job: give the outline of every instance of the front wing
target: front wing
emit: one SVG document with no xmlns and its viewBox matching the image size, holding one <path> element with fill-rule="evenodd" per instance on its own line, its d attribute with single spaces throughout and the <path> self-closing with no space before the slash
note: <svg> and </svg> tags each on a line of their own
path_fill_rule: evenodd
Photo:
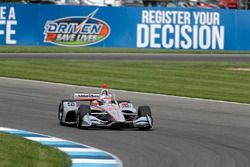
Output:
<svg viewBox="0 0 250 167">
<path fill-rule="evenodd" d="M 88 114 L 86 114 L 82 119 L 82 127 L 98 127 L 96 126 L 105 127 L 117 126 L 124 127 L 128 127 L 143 128 L 152 128 L 153 126 L 153 121 L 152 117 L 147 115 L 148 116 L 139 117 L 136 119 L 132 121 L 118 122 L 116 122 L 104 121 L 93 116 Z"/>
</svg>

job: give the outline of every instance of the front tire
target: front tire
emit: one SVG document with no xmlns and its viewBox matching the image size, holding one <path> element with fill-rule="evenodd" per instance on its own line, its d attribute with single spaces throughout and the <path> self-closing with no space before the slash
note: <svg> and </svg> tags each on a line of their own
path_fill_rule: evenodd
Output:
<svg viewBox="0 0 250 167">
<path fill-rule="evenodd" d="M 63 111 L 61 109 L 58 114 L 59 119 L 58 117 L 59 121 L 59 124 L 62 125 L 63 125 Z"/>
<path fill-rule="evenodd" d="M 138 117 L 150 117 L 152 121 L 152 125 L 153 124 L 153 120 L 151 112 L 151 108 L 148 106 L 139 106 L 138 111 Z M 152 126 L 146 126 L 148 127 L 144 127 L 138 128 L 141 130 L 148 130 L 152 128 Z"/>
<path fill-rule="evenodd" d="M 59 102 L 58 113 L 58 117 L 59 123 L 60 125 L 64 125 L 65 124 L 64 121 L 65 117 L 64 119 L 64 113 L 65 115 L 63 104 L 66 102 L 76 102 L 74 100 L 68 99 L 63 99 L 65 100 L 61 100 L 60 104 Z"/>
<path fill-rule="evenodd" d="M 64 112 L 63 105 L 64 100 L 62 100 L 59 105 L 58 110 L 58 116 L 59 124 L 62 125 L 63 125 L 63 116 Z"/>
<path fill-rule="evenodd" d="M 76 117 L 77 123 L 77 127 L 78 129 L 82 129 L 83 117 L 86 115 L 91 113 L 91 111 L 90 106 L 86 105 L 80 105 L 78 109 L 77 118 Z"/>
<path fill-rule="evenodd" d="M 151 110 L 149 106 L 139 106 L 138 111 L 138 116 L 141 117 L 149 115 L 147 116 L 153 116 L 151 114 Z"/>
</svg>

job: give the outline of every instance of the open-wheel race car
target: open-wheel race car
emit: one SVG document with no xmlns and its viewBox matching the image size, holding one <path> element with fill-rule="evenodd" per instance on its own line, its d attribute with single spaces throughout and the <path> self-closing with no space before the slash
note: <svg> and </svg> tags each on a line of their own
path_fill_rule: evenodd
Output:
<svg viewBox="0 0 250 167">
<path fill-rule="evenodd" d="M 112 127 L 116 128 L 131 127 L 147 130 L 151 129 L 153 126 L 153 120 L 150 107 L 146 105 L 144 106 L 139 106 L 137 110 L 136 110 L 131 102 L 126 100 L 116 100 L 115 96 L 108 91 L 106 84 L 103 84 L 101 92 L 99 94 L 81 93 L 74 93 L 73 98 L 69 99 L 61 100 L 58 110 L 58 117 L 60 125 L 69 124 L 75 124 L 78 128 L 103 127 Z M 87 102 L 87 104 L 80 104 L 84 102 Z"/>
</svg>

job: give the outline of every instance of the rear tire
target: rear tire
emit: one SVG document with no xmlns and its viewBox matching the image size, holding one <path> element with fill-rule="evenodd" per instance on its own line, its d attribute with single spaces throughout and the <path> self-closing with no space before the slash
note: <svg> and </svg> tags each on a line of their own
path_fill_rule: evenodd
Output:
<svg viewBox="0 0 250 167">
<path fill-rule="evenodd" d="M 151 110 L 149 106 L 139 106 L 138 111 L 138 117 L 144 117 L 149 116 L 152 120 L 153 121 L 152 115 L 151 114 Z M 141 130 L 148 130 L 152 128 L 152 126 L 147 126 L 149 127 L 144 127 L 138 128 Z"/>
<path fill-rule="evenodd" d="M 77 128 L 80 129 L 82 128 L 82 121 L 83 117 L 87 114 L 90 114 L 91 112 L 90 106 L 88 105 L 80 105 L 78 109 L 77 116 L 76 121 L 77 119 Z"/>
</svg>

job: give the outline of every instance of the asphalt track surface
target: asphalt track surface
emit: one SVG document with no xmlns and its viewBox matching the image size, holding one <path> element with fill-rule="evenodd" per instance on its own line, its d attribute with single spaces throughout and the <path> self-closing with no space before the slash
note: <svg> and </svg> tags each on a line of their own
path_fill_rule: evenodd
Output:
<svg viewBox="0 0 250 167">
<path fill-rule="evenodd" d="M 236 54 L 170 54 L 172 53 L 164 54 L 149 54 L 129 53 L 131 54 L 125 53 L 72 53 L 34 53 L 0 53 L 0 59 L 3 58 L 15 58 L 30 59 L 28 58 L 37 59 L 42 59 L 40 58 L 47 59 L 73 59 L 94 60 L 119 60 L 117 61 L 124 60 L 158 60 L 179 61 L 214 61 L 241 62 L 250 62 L 250 55 L 248 54 L 240 54 L 242 55 Z"/>
<path fill-rule="evenodd" d="M 0 126 L 26 130 L 66 139 L 85 144 L 105 150 L 117 156 L 122 160 L 124 167 L 250 167 L 250 105 L 239 104 L 175 97 L 119 91 L 113 91 L 118 99 L 129 99 L 136 105 L 148 104 L 152 108 L 155 125 L 153 130 L 149 131 L 141 131 L 134 129 L 113 130 L 107 129 L 80 130 L 73 127 L 60 126 L 57 120 L 57 109 L 60 99 L 69 97 L 72 92 L 77 91 L 94 92 L 99 91 L 99 89 L 83 87 L 62 85 L 2 78 L 0 78 Z"/>
</svg>

